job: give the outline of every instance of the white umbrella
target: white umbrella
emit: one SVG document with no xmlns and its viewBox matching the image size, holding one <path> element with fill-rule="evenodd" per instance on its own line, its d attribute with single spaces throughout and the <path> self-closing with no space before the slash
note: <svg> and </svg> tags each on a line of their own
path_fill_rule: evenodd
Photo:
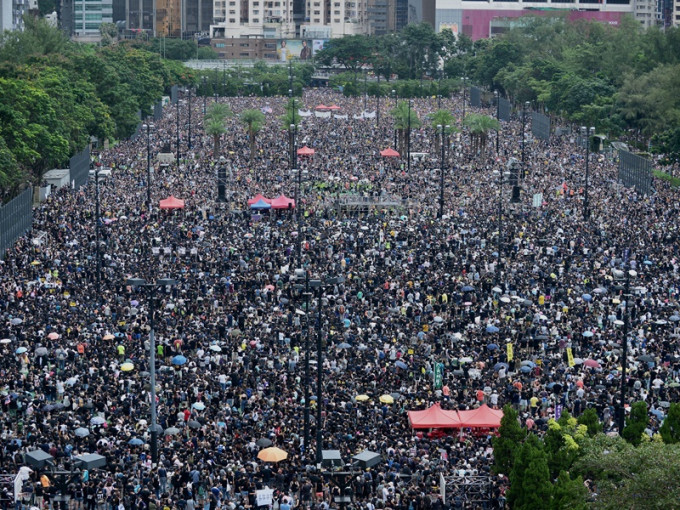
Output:
<svg viewBox="0 0 680 510">
<path fill-rule="evenodd" d="M 80 427 L 75 429 L 75 435 L 79 437 L 85 437 L 89 436 L 90 433 L 88 429 L 83 427 Z"/>
<path fill-rule="evenodd" d="M 191 407 L 199 411 L 200 411 L 204 410 L 206 406 L 205 405 L 203 402 L 195 402 Z"/>
<path fill-rule="evenodd" d="M 221 352 L 221 350 L 222 350 L 220 346 L 216 344 L 211 344 L 209 347 L 210 350 L 216 352 Z"/>
</svg>

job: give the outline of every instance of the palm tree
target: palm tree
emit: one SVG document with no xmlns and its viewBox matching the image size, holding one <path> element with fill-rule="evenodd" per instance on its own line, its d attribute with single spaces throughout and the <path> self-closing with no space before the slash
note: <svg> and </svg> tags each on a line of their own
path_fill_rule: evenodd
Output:
<svg viewBox="0 0 680 510">
<path fill-rule="evenodd" d="M 398 132 L 398 148 L 394 148 L 401 154 L 404 154 L 406 145 L 407 137 L 409 134 L 409 128 L 419 128 L 421 124 L 416 112 L 412 107 L 409 114 L 409 107 L 407 101 L 399 101 L 396 107 L 389 112 L 393 116 L 395 128 Z"/>
<path fill-rule="evenodd" d="M 454 125 L 455 118 L 449 111 L 441 109 L 435 112 L 429 116 L 431 122 L 431 126 L 435 131 L 435 150 L 438 154 L 440 150 L 440 134 L 437 130 L 437 126 L 450 126 L 446 133 L 446 134 L 450 134 L 458 130 Z"/>
<path fill-rule="evenodd" d="M 470 131 L 473 144 L 473 151 L 479 152 L 477 153 L 483 156 L 485 149 L 489 131 L 499 129 L 500 125 L 497 119 L 489 116 L 474 113 L 470 113 L 463 121 L 463 125 L 467 127 Z"/>
<path fill-rule="evenodd" d="M 226 133 L 226 128 L 224 122 L 217 119 L 208 118 L 204 122 L 204 129 L 206 134 L 213 137 L 214 145 L 213 153 L 213 157 L 216 157 L 219 151 L 220 145 L 220 139 L 223 134 Z"/>
<path fill-rule="evenodd" d="M 219 151 L 220 141 L 221 136 L 226 132 L 226 128 L 225 123 L 227 118 L 232 115 L 232 113 L 228 105 L 221 103 L 212 103 L 208 109 L 204 118 L 204 129 L 206 134 L 213 137 L 214 143 L 214 148 L 213 153 L 216 158 Z"/>
<path fill-rule="evenodd" d="M 255 154 L 255 137 L 261 128 L 265 120 L 265 116 L 260 110 L 254 109 L 245 109 L 240 116 L 241 121 L 246 127 L 250 142 L 250 162 L 252 163 L 254 152 Z"/>
</svg>

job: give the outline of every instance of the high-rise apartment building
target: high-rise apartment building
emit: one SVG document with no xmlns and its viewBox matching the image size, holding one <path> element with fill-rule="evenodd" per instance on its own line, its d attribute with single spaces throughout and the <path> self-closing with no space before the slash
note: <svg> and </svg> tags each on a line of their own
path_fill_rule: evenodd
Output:
<svg viewBox="0 0 680 510">
<path fill-rule="evenodd" d="M 4 31 L 7 30 L 23 30 L 23 16 L 27 13 L 31 6 L 29 0 L 0 0 L 0 30 Z"/>
<path fill-rule="evenodd" d="M 78 37 L 86 37 L 91 36 L 96 37 L 100 35 L 100 25 L 103 23 L 113 23 L 113 13 L 112 0 L 73 0 L 73 30 L 72 34 Z"/>
</svg>

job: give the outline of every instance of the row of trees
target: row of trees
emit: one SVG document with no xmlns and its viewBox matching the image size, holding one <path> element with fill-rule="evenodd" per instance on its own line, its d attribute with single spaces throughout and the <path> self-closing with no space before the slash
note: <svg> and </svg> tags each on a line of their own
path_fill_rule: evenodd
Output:
<svg viewBox="0 0 680 510">
<path fill-rule="evenodd" d="M 637 402 L 632 406 L 621 437 L 602 434 L 602 426 L 594 409 L 587 409 L 577 420 L 564 411 L 558 420 L 549 420 L 547 432 L 540 437 L 520 426 L 517 411 L 506 405 L 498 437 L 494 438 L 494 472 L 509 476 L 510 487 L 506 495 L 509 506 L 514 509 L 550 508 L 555 510 L 568 509 L 584 509 L 591 505 L 602 508 L 669 508 L 677 506 L 677 494 L 680 487 L 680 472 L 676 466 L 680 448 L 680 404 L 672 404 L 659 433 L 651 437 L 646 430 L 649 422 L 646 402 Z"/>
<path fill-rule="evenodd" d="M 139 122 L 138 112 L 150 114 L 150 108 L 173 83 L 185 84 L 193 81 L 193 76 L 181 63 L 161 60 L 157 55 L 122 44 L 101 48 L 91 45 L 71 43 L 60 31 L 41 20 L 27 17 L 24 32 L 6 32 L 0 36 L 0 162 L 0 195 L 3 200 L 11 197 L 26 181 L 39 182 L 45 170 L 67 164 L 68 158 L 88 145 L 91 134 L 101 140 L 128 137 L 134 132 Z"/>
<path fill-rule="evenodd" d="M 589 21 L 569 22 L 565 16 L 551 11 L 550 16 L 523 17 L 520 25 L 503 35 L 473 42 L 465 34 L 455 38 L 448 29 L 436 34 L 427 24 L 408 26 L 400 32 L 379 37 L 352 36 L 330 41 L 315 57 L 317 65 L 339 64 L 358 79 L 363 68 L 369 67 L 386 80 L 396 77 L 401 80 L 425 80 L 424 87 L 428 94 L 436 94 L 436 84 L 427 80 L 470 78 L 470 82 L 502 93 L 515 102 L 531 101 L 538 107 L 581 125 L 595 126 L 599 131 L 613 135 L 632 133 L 643 143 L 650 142 L 674 161 L 680 161 L 680 28 L 672 28 L 662 31 L 656 28 L 645 30 L 631 17 L 624 17 L 617 27 Z M 364 91 L 360 82 L 349 86 L 352 93 Z M 420 95 L 422 83 L 418 82 L 411 95 Z"/>
</svg>

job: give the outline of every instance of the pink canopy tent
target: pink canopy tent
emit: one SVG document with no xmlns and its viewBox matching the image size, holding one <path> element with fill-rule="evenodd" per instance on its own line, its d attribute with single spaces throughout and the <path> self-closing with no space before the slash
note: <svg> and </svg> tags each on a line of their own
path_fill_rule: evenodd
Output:
<svg viewBox="0 0 680 510">
<path fill-rule="evenodd" d="M 260 200 L 265 201 L 263 202 L 271 204 L 271 199 L 269 199 L 265 197 L 261 194 L 257 194 L 256 196 L 252 198 L 247 200 L 247 203 L 249 206 L 255 203 L 256 203 Z"/>
<path fill-rule="evenodd" d="M 305 145 L 301 148 L 297 150 L 297 154 L 303 156 L 313 155 L 315 152 L 315 150 L 310 148 Z"/>
<path fill-rule="evenodd" d="M 320 110 L 328 110 L 329 108 L 329 107 L 323 104 L 321 104 L 315 107 L 317 108 L 315 109 Z"/>
<path fill-rule="evenodd" d="M 327 107 L 330 110 L 339 110 L 342 108 L 334 104 Z"/>
<path fill-rule="evenodd" d="M 485 404 L 476 409 L 458 412 L 461 422 L 461 426 L 467 428 L 496 428 L 500 427 L 503 414 L 503 410 L 496 410 L 492 409 Z"/>
<path fill-rule="evenodd" d="M 164 200 L 160 200 L 160 208 L 169 210 L 174 209 L 183 209 L 185 206 L 185 201 L 177 198 L 171 195 L 171 196 Z"/>
<path fill-rule="evenodd" d="M 426 410 L 420 411 L 408 411 L 408 416 L 412 429 L 445 428 L 457 428 L 461 427 L 460 420 L 456 411 L 450 411 L 442 410 L 439 403 L 436 403 Z"/>
<path fill-rule="evenodd" d="M 382 157 L 398 157 L 401 155 L 397 151 L 391 148 L 388 148 L 379 152 Z"/>
<path fill-rule="evenodd" d="M 284 209 L 295 208 L 295 200 L 285 197 L 285 195 L 281 195 L 271 201 L 271 205 L 272 209 Z"/>
</svg>

